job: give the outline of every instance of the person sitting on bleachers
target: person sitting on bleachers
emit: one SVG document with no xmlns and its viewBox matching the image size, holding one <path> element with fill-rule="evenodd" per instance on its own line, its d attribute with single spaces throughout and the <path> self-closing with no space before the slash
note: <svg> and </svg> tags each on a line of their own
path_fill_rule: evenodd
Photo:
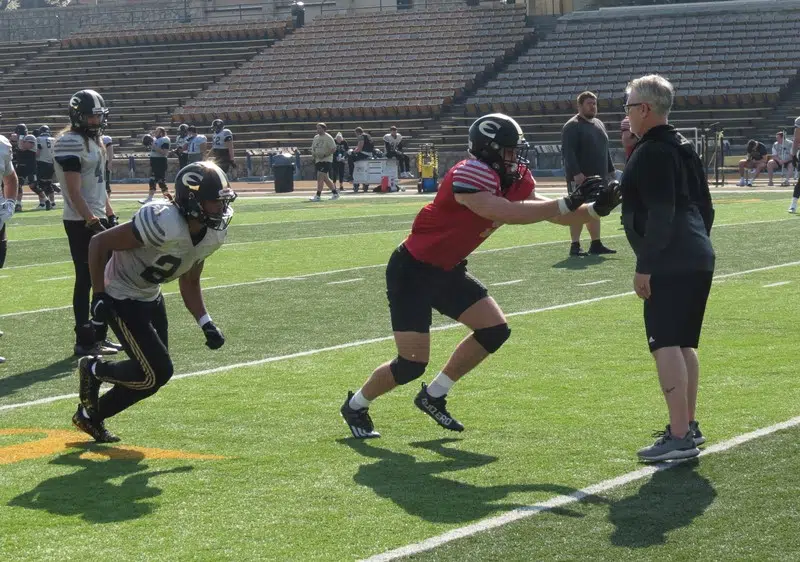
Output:
<svg viewBox="0 0 800 562">
<path fill-rule="evenodd" d="M 355 187 L 356 184 L 353 174 L 356 161 L 370 159 L 373 157 L 374 145 L 370 135 L 364 132 L 361 127 L 356 127 L 354 131 L 356 135 L 357 145 L 353 150 L 349 157 L 349 173 Z"/>
<path fill-rule="evenodd" d="M 390 126 L 390 132 L 383 136 L 385 146 L 387 159 L 394 158 L 398 161 L 398 174 L 400 178 L 408 178 L 413 177 L 410 171 L 410 160 L 408 156 L 404 154 L 403 139 L 402 135 L 398 134 L 396 126 Z"/>
<path fill-rule="evenodd" d="M 768 175 L 769 181 L 768 185 L 773 186 L 773 178 L 774 172 L 778 169 L 782 169 L 784 178 L 780 186 L 789 186 L 789 178 L 792 177 L 794 167 L 793 164 L 793 157 L 791 149 L 792 142 L 785 141 L 783 131 L 776 132 L 776 141 L 772 147 L 772 158 L 767 164 Z"/>
<path fill-rule="evenodd" d="M 768 151 L 765 145 L 758 141 L 752 139 L 747 142 L 747 157 L 740 160 L 738 165 L 740 176 L 739 186 L 751 186 L 761 172 L 766 168 Z M 754 176 L 750 180 L 745 179 L 745 169 L 755 170 Z"/>
</svg>

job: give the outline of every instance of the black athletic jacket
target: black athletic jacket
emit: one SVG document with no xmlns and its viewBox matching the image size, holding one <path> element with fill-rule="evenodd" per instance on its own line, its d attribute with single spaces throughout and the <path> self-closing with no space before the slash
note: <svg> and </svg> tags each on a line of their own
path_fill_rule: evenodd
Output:
<svg viewBox="0 0 800 562">
<path fill-rule="evenodd" d="M 622 217 L 627 238 L 637 257 L 636 272 L 650 274 L 679 273 L 693 271 L 714 271 L 715 254 L 709 237 L 714 217 L 714 211 L 703 165 L 692 144 L 669 125 L 660 125 L 649 130 L 638 142 L 625 168 L 622 180 Z"/>
</svg>

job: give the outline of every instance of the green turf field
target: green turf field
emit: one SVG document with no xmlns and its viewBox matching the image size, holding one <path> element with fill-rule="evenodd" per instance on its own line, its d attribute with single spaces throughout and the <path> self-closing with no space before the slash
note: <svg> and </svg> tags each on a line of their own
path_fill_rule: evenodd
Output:
<svg viewBox="0 0 800 562">
<path fill-rule="evenodd" d="M 337 412 L 348 389 L 356 390 L 376 365 L 394 356 L 382 269 L 393 248 L 404 238 L 423 197 L 350 197 L 314 205 L 299 199 L 239 199 L 229 244 L 207 261 L 203 281 L 208 309 L 228 339 L 221 351 L 207 351 L 202 334 L 176 294 L 177 284 L 166 286 L 176 378 L 156 395 L 106 422 L 124 440 L 117 447 L 89 445 L 68 423 L 76 405 L 71 303 L 71 264 L 59 212 L 23 212 L 9 225 L 9 256 L 0 278 L 5 293 L 0 302 L 0 353 L 9 359 L 0 369 L 0 560 L 256 560 L 351 560 L 373 556 L 641 469 L 634 452 L 666 423 L 665 410 L 643 334 L 640 302 L 630 293 L 634 262 L 615 214 L 605 220 L 603 240 L 621 253 L 609 258 L 567 260 L 567 229 L 549 224 L 500 228 L 468 262 L 509 316 L 513 334 L 507 345 L 452 389 L 449 406 L 467 429 L 462 435 L 447 434 L 412 406 L 416 384 L 377 400 L 370 412 L 383 439 L 354 442 Z M 413 556 L 425 560 L 723 559 L 796 560 L 799 556 L 797 429 L 787 429 L 544 513 Z M 786 214 L 787 194 L 718 195 L 714 241 L 719 260 L 700 352 L 702 364 L 699 418 L 711 445 L 800 415 L 795 313 L 800 292 L 800 219 Z M 436 317 L 428 382 L 467 330 Z M 139 205 L 118 202 L 123 220 Z"/>
</svg>

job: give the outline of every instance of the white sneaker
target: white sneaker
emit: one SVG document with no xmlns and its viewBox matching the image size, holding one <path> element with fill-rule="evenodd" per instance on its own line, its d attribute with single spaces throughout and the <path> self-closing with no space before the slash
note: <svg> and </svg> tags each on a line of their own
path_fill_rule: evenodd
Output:
<svg viewBox="0 0 800 562">
<path fill-rule="evenodd" d="M 330 200 L 336 200 L 340 198 L 340 193 L 338 192 L 332 193 Z"/>
<path fill-rule="evenodd" d="M 739 188 L 740 187 L 744 187 L 746 184 L 746 180 L 742 177 L 738 183 Z"/>
<path fill-rule="evenodd" d="M 791 205 L 788 209 L 788 213 L 793 214 L 797 213 L 796 212 L 796 207 L 792 206 Z"/>
<path fill-rule="evenodd" d="M 154 199 L 151 197 L 146 197 L 148 198 L 140 199 L 138 202 L 142 205 L 144 205 L 152 201 Z"/>
<path fill-rule="evenodd" d="M 753 186 L 753 181 L 751 180 L 747 180 L 746 182 L 746 186 L 751 187 Z"/>
<path fill-rule="evenodd" d="M 314 196 L 309 198 L 309 201 L 312 202 L 319 202 L 321 201 L 321 197 L 318 195 L 314 195 Z"/>
<path fill-rule="evenodd" d="M 786 187 L 790 185 L 790 184 L 789 180 L 784 180 L 781 182 L 781 186 L 784 187 Z"/>
</svg>

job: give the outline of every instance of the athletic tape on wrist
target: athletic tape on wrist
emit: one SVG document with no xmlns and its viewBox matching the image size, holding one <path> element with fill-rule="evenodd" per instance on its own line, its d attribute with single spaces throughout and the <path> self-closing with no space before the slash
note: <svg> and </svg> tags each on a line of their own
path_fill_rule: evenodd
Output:
<svg viewBox="0 0 800 562">
<path fill-rule="evenodd" d="M 198 324 L 201 328 L 207 323 L 212 321 L 210 315 L 206 313 L 201 318 L 197 320 Z"/>
</svg>

